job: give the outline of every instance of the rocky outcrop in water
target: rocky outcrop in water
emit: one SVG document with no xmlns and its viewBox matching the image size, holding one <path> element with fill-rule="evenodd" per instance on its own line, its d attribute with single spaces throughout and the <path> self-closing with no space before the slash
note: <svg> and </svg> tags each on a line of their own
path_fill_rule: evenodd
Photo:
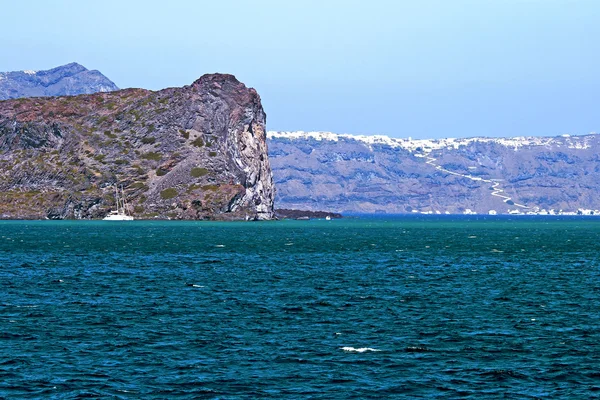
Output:
<svg viewBox="0 0 600 400">
<path fill-rule="evenodd" d="M 205 219 L 271 219 L 273 215 L 273 181 L 267 153 L 265 126 L 266 117 L 257 92 L 245 86 L 229 74 L 204 75 L 190 86 L 153 91 L 133 89 L 71 97 L 47 98 L 23 98 L 0 102 L 0 218 L 103 218 L 114 206 L 114 187 L 123 187 L 131 211 L 136 218 Z"/>
<path fill-rule="evenodd" d="M 277 190 L 276 208 L 286 208 L 356 213 L 476 213 L 480 214 L 535 213 L 591 213 L 600 208 L 600 135 L 594 134 L 579 136 L 416 140 L 391 138 L 384 136 L 339 135 L 325 132 L 269 132 L 269 151 Z"/>
<path fill-rule="evenodd" d="M 295 210 L 285 209 L 276 209 L 275 214 L 278 219 L 323 219 L 327 218 L 334 219 L 340 219 L 344 217 L 341 214 L 322 211 Z"/>
<path fill-rule="evenodd" d="M 108 92 L 118 90 L 116 85 L 97 70 L 89 70 L 77 63 L 71 63 L 66 65 L 43 71 L 28 71 L 0 72 L 0 100 L 28 97 L 67 96 L 83 94 L 90 94 L 98 92 Z"/>
</svg>

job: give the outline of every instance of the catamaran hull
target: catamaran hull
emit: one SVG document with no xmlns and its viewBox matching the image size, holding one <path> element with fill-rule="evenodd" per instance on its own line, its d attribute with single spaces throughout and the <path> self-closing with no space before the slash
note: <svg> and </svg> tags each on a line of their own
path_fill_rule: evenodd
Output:
<svg viewBox="0 0 600 400">
<path fill-rule="evenodd" d="M 111 221 L 130 221 L 134 219 L 132 216 L 120 215 L 110 215 L 106 217 L 102 220 Z"/>
</svg>

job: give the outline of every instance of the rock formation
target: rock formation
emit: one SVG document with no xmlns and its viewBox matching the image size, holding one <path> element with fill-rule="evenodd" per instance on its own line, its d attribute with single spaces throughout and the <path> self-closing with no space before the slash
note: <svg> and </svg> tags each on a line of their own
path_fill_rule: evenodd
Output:
<svg viewBox="0 0 600 400">
<path fill-rule="evenodd" d="M 230 75 L 205 75 L 189 86 L 158 91 L 131 89 L 71 97 L 45 98 L 23 98 L 0 102 L 0 218 L 73 218 L 78 219 L 103 218 L 114 206 L 114 187 L 122 187 L 135 218 L 205 219 L 271 219 L 273 215 L 273 181 L 267 153 L 265 126 L 266 117 L 257 92 L 245 86 Z"/>
<path fill-rule="evenodd" d="M 28 97 L 62 96 L 69 95 L 90 94 L 98 92 L 106 92 L 118 90 L 116 85 L 97 70 L 88 70 L 84 67 L 76 63 L 69 64 L 44 71 L 28 71 L 0 72 L 0 100 Z"/>
</svg>

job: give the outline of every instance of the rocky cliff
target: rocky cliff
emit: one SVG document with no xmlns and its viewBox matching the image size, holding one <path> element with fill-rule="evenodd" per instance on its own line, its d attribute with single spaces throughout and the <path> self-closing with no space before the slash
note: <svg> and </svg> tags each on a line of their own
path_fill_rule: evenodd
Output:
<svg viewBox="0 0 600 400">
<path fill-rule="evenodd" d="M 116 85 L 97 70 L 89 70 L 82 66 L 76 63 L 71 63 L 66 65 L 43 71 L 28 71 L 0 72 L 0 100 L 28 97 L 62 96 L 69 95 L 90 94 L 98 92 L 106 92 L 118 90 Z"/>
<path fill-rule="evenodd" d="M 383 136 L 364 136 L 340 135 L 324 132 L 269 132 L 269 150 L 277 192 L 276 204 L 278 208 L 291 208 L 340 212 L 427 213 L 507 213 L 588 212 L 600 209 L 600 136 L 595 134 L 582 136 L 451 139 L 427 140 L 396 139 Z"/>
<path fill-rule="evenodd" d="M 0 102 L 0 218 L 103 218 L 114 206 L 114 187 L 122 187 L 135 218 L 206 219 L 269 219 L 273 217 L 273 202 L 274 192 L 266 145 L 265 116 L 257 91 L 245 86 L 230 75 L 215 74 L 203 76 L 190 86 L 153 91 L 133 89 L 71 97 L 45 98 L 23 98 Z"/>
</svg>

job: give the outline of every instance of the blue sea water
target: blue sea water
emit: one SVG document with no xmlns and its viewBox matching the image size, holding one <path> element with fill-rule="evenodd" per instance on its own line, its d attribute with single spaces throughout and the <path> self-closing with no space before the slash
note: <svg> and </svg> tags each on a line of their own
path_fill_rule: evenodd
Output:
<svg viewBox="0 0 600 400">
<path fill-rule="evenodd" d="M 451 399 L 598 398 L 600 394 L 600 219 L 570 218 L 366 218 L 325 221 L 284 221 L 253 223 L 184 222 L 97 222 L 0 221 L 0 398 L 225 398 L 432 398 Z"/>
</svg>

